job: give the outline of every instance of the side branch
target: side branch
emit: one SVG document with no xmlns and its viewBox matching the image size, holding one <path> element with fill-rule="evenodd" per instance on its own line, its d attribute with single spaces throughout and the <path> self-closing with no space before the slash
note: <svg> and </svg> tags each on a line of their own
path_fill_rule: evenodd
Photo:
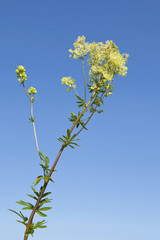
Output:
<svg viewBox="0 0 160 240">
<path fill-rule="evenodd" d="M 31 104 L 31 118 L 32 120 L 34 133 L 36 144 L 37 150 L 39 155 L 38 139 L 37 141 L 37 139 L 36 130 L 34 121 L 33 110 L 33 102 L 31 98 L 27 92 L 25 86 L 23 82 L 23 88 L 25 93 L 29 99 Z"/>
<path fill-rule="evenodd" d="M 34 208 L 31 213 L 30 217 L 28 221 L 28 225 L 27 223 L 25 234 L 26 232 L 27 233 L 31 224 L 32 224 L 33 218 L 36 212 L 42 197 L 48 184 L 49 180 L 49 179 L 45 182 L 44 183 L 42 189 L 35 205 Z M 84 112 L 91 102 L 94 97 L 95 93 L 93 93 L 90 99 L 79 115 L 75 122 L 73 124 L 70 130 L 70 132 L 72 132 L 76 125 L 83 115 Z M 66 145 L 65 142 L 61 147 L 60 151 L 59 152 L 51 169 L 49 173 L 50 178 L 52 174 L 62 153 Z M 24 236 L 24 240 L 27 240 L 28 239 L 28 235 L 26 234 Z"/>
</svg>

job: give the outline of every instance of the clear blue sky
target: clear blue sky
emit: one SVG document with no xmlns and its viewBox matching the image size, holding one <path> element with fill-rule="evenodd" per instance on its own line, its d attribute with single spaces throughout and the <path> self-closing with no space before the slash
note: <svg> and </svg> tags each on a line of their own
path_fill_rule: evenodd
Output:
<svg viewBox="0 0 160 240">
<path fill-rule="evenodd" d="M 8 208 L 19 209 L 15 201 L 20 200 L 28 200 L 24 193 L 30 193 L 29 187 L 34 178 L 40 174 L 39 161 L 34 140 L 32 125 L 27 122 L 30 115 L 30 106 L 28 101 L 17 81 L 15 70 L 18 65 L 24 65 L 27 71 L 28 79 L 26 87 L 34 86 L 38 90 L 34 110 L 40 148 L 48 155 L 53 163 L 61 144 L 56 139 L 66 132 L 66 129 L 70 124 L 68 120 L 69 112 L 75 109 L 72 94 L 67 94 L 60 81 L 62 77 L 70 75 L 76 79 L 81 92 L 82 71 L 80 63 L 69 58 L 68 52 L 78 35 L 85 35 L 87 42 L 113 40 L 122 52 L 126 52 L 130 54 L 128 65 L 129 70 L 127 77 L 116 79 L 114 94 L 105 102 L 103 114 L 94 117 L 93 121 L 88 125 L 89 131 L 81 134 L 81 147 L 74 150 L 66 149 L 57 166 L 58 171 L 54 176 L 55 184 L 49 185 L 49 190 L 53 191 L 53 208 L 49 213 L 47 229 L 36 231 L 34 239 L 41 240 L 160 240 L 160 190 L 159 186 L 160 178 L 160 86 L 159 75 L 160 63 L 159 59 L 160 51 L 160 17 L 159 13 L 160 5 L 159 0 L 109 1 L 86 1 L 54 1 L 48 0 L 8 1 L 0 1 L 0 78 L 1 84 L 0 105 L 1 113 L 0 156 L 1 160 L 0 239 L 5 240 L 23 240 L 24 227 L 17 223 L 15 215 L 7 211 Z"/>
</svg>

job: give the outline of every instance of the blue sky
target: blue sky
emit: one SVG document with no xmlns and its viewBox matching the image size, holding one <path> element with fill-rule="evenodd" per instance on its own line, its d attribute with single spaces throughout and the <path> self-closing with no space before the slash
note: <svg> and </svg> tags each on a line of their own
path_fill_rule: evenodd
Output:
<svg viewBox="0 0 160 240">
<path fill-rule="evenodd" d="M 75 78 L 80 91 L 82 91 L 82 71 L 80 62 L 74 61 L 68 57 L 68 50 L 79 35 L 85 35 L 87 41 L 104 42 L 108 40 L 113 40 L 122 52 L 130 53 L 127 78 L 116 78 L 114 83 L 115 89 L 113 95 L 105 102 L 103 114 L 94 117 L 88 126 L 89 131 L 81 134 L 81 147 L 74 150 L 66 149 L 56 168 L 58 172 L 54 175 L 55 184 L 50 184 L 49 188 L 53 193 L 52 209 L 48 215 L 48 229 L 36 231 L 33 239 L 44 240 L 90 240 L 160 240 L 160 192 L 159 188 L 160 176 L 160 113 L 159 108 L 160 102 L 159 91 L 160 87 L 159 74 L 160 35 L 159 26 L 160 21 L 159 12 L 160 4 L 159 0 L 111 1 L 52 1 L 47 0 L 9 1 L 0 1 L 0 58 L 1 66 L 0 70 L 1 88 L 0 100 L 1 118 L 0 152 L 1 162 L 1 203 L 0 234 L 2 240 L 14 240 L 23 239 L 24 228 L 17 223 L 15 215 L 7 211 L 8 208 L 19 209 L 15 201 L 20 200 L 28 200 L 24 193 L 30 193 L 29 187 L 35 178 L 40 172 L 39 161 L 34 140 L 32 125 L 27 122 L 30 115 L 30 105 L 17 80 L 15 70 L 18 65 L 25 65 L 28 77 L 26 87 L 34 86 L 38 91 L 34 108 L 34 113 L 37 120 L 36 125 L 40 148 L 53 162 L 61 145 L 57 140 L 66 130 L 70 125 L 68 120 L 69 112 L 75 110 L 74 95 L 65 92 L 65 87 L 61 85 L 61 78 L 70 75 Z"/>
</svg>

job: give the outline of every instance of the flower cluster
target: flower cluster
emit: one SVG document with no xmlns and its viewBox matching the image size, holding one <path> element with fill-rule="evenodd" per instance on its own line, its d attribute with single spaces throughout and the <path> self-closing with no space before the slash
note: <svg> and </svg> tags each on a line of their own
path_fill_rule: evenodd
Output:
<svg viewBox="0 0 160 240">
<path fill-rule="evenodd" d="M 63 84 L 64 84 L 69 87 L 75 89 L 76 87 L 75 80 L 70 77 L 65 77 L 61 79 L 62 83 Z"/>
<path fill-rule="evenodd" d="M 113 42 L 114 41 L 106 41 L 106 43 L 105 44 L 101 42 L 97 43 L 93 42 L 91 43 L 85 42 L 85 37 L 83 36 L 79 36 L 77 40 L 73 45 L 74 45 L 74 50 L 69 50 L 70 54 L 71 52 L 70 58 L 72 55 L 74 59 L 83 59 L 88 53 L 88 63 L 90 67 L 89 75 L 90 81 L 93 84 L 89 86 L 89 87 L 91 91 L 98 91 L 102 90 L 106 91 L 106 96 L 110 95 L 112 94 L 111 83 L 115 75 L 119 74 L 117 75 L 125 76 L 127 73 L 128 68 L 126 66 L 127 59 L 129 55 L 127 54 L 121 54 L 118 48 Z"/>
<path fill-rule="evenodd" d="M 90 44 L 89 49 L 89 55 L 88 62 L 91 68 L 90 69 L 89 74 L 90 78 L 90 82 L 94 82 L 98 83 L 101 87 L 110 84 L 110 83 L 113 79 L 114 75 L 118 74 L 119 75 L 125 76 L 127 73 L 127 69 L 129 69 L 125 66 L 128 56 L 128 54 L 120 54 L 120 53 L 117 46 L 111 41 L 107 41 L 105 44 L 101 43 L 96 43 L 94 42 Z"/>
<path fill-rule="evenodd" d="M 89 50 L 88 45 L 89 47 L 89 43 L 86 43 L 85 41 L 85 37 L 83 36 L 79 36 L 77 40 L 73 45 L 75 49 L 74 50 L 70 49 L 69 52 L 71 53 L 70 57 L 74 56 L 72 57 L 75 59 L 83 59 L 85 55 L 86 56 L 88 54 Z"/>
<path fill-rule="evenodd" d="M 27 80 L 27 76 L 25 72 L 26 71 L 24 67 L 21 65 L 19 66 L 18 67 L 16 70 L 18 80 L 21 84 L 25 83 L 23 82 Z"/>
<path fill-rule="evenodd" d="M 37 93 L 37 91 L 34 87 L 30 87 L 30 89 L 28 89 L 28 90 L 29 95 L 33 95 L 32 96 Z"/>
</svg>

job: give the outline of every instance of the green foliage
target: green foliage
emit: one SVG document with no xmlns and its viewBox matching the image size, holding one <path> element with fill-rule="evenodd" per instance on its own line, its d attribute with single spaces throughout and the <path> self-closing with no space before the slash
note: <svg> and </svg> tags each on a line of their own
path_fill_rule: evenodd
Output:
<svg viewBox="0 0 160 240">
<path fill-rule="evenodd" d="M 16 201 L 17 204 L 18 202 L 18 204 L 26 206 L 27 207 L 22 208 L 22 210 L 32 210 L 34 207 L 31 203 L 25 202 L 21 200 L 20 201 Z"/>
<path fill-rule="evenodd" d="M 13 210 L 9 209 L 8 210 L 14 213 L 20 217 L 23 221 L 16 220 L 18 221 L 16 222 L 19 222 L 25 225 L 26 225 L 26 223 L 28 220 L 28 218 L 23 215 L 21 211 L 19 211 L 19 213 Z"/>
<path fill-rule="evenodd" d="M 79 111 L 78 113 L 78 117 L 76 115 L 75 113 L 71 112 L 71 116 L 68 118 L 71 122 L 75 123 L 74 122 L 78 120 L 76 119 L 79 117 L 80 113 Z M 85 120 L 79 119 L 76 125 L 76 129 L 77 128 L 81 125 L 85 130 L 89 130 L 85 127 L 85 123 L 84 122 L 86 119 Z"/>
<path fill-rule="evenodd" d="M 30 120 L 29 123 L 31 122 L 34 123 L 36 119 L 31 116 L 32 117 L 28 119 Z"/>
<path fill-rule="evenodd" d="M 65 147 L 70 146 L 68 147 L 75 148 L 74 146 L 80 146 L 74 141 L 81 140 L 79 139 L 74 138 L 78 135 L 74 134 L 71 138 L 71 133 L 69 129 L 67 129 L 67 136 L 64 136 L 64 135 L 60 138 L 58 138 L 58 141 L 63 142 L 61 143 L 65 144 Z"/>
<path fill-rule="evenodd" d="M 33 186 L 31 186 L 31 188 L 34 194 L 38 197 L 39 197 L 39 194 Z"/>
<path fill-rule="evenodd" d="M 78 99 L 79 100 L 75 103 L 78 103 L 78 107 L 81 108 L 81 107 L 85 107 L 86 105 L 85 101 L 80 97 L 77 95 L 76 96 Z"/>
<path fill-rule="evenodd" d="M 104 111 L 102 110 L 98 110 L 97 113 L 102 113 Z"/>
<path fill-rule="evenodd" d="M 47 207 L 49 206 L 44 207 L 43 205 L 51 202 L 52 199 L 49 199 L 47 196 L 51 194 L 51 192 L 47 192 L 43 194 L 37 209 L 36 212 L 39 216 L 43 217 L 47 217 L 47 214 L 44 213 L 44 211 L 47 211 L 51 209 L 53 207 Z M 34 230 L 38 228 L 46 228 L 47 226 L 43 224 L 46 224 L 45 220 L 41 221 L 40 221 L 34 224 L 34 223 L 31 224 L 28 231 L 24 234 L 28 235 L 32 235 L 33 237 Z M 17 220 L 17 222 L 18 222 L 26 226 L 27 226 L 28 222 L 28 217 L 24 216 L 20 210 L 19 213 L 13 210 L 10 209 L 8 210 L 14 213 L 19 216 L 22 220 Z M 38 198 L 42 190 L 42 188 L 41 186 L 39 191 L 37 191 L 32 185 L 31 188 L 33 192 L 33 194 L 25 194 L 33 200 L 37 201 Z M 34 208 L 34 205 L 28 202 L 20 200 L 20 201 L 15 202 L 23 206 L 22 210 L 31 210 L 31 212 Z"/>
<path fill-rule="evenodd" d="M 44 182 L 52 181 L 54 184 L 54 182 L 50 176 L 49 175 L 50 170 L 49 165 L 49 158 L 47 156 L 46 157 L 42 151 L 40 152 L 39 153 L 39 154 L 42 164 L 39 165 L 42 167 L 43 171 L 43 175 L 39 175 L 32 184 L 34 184 L 35 187 L 41 180 L 44 180 Z"/>
<path fill-rule="evenodd" d="M 43 178 L 42 174 L 41 176 L 38 176 L 34 182 L 31 184 L 34 184 L 35 187 L 40 181 L 40 180 L 44 179 Z"/>
<path fill-rule="evenodd" d="M 32 223 L 30 226 L 28 231 L 24 233 L 27 235 L 27 236 L 31 234 L 33 237 L 34 230 L 40 228 L 46 228 L 47 226 L 43 224 L 46 224 L 45 220 L 41 220 L 43 221 L 38 221 L 38 222 L 34 224 Z"/>
</svg>

